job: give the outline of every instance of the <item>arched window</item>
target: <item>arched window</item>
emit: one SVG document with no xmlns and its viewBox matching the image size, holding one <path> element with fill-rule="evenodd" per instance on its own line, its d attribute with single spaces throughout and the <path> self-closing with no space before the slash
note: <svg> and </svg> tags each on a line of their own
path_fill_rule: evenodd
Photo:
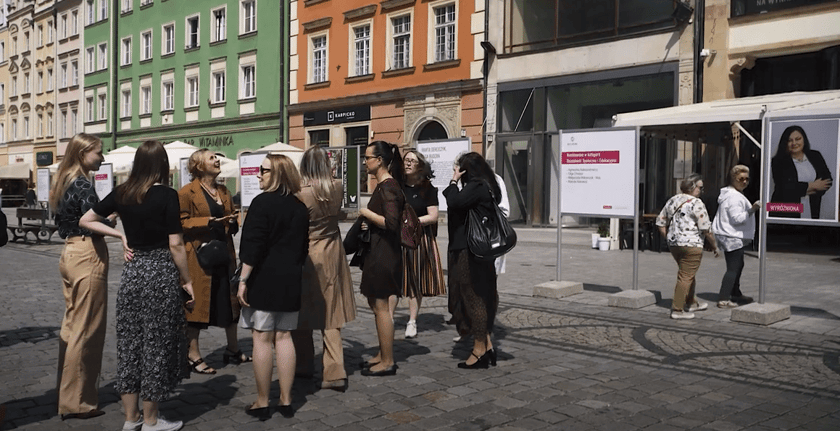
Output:
<svg viewBox="0 0 840 431">
<path fill-rule="evenodd" d="M 445 128 L 438 122 L 432 121 L 423 126 L 421 130 L 418 137 L 418 141 L 433 140 L 438 140 L 447 139 L 448 135 Z"/>
</svg>

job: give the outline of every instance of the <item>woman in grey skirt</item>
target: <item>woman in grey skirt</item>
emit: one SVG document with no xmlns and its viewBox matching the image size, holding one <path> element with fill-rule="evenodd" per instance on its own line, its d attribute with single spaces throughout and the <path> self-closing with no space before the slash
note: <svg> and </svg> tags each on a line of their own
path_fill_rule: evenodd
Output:
<svg viewBox="0 0 840 431">
<path fill-rule="evenodd" d="M 117 212 L 122 220 L 125 233 L 124 254 L 126 261 L 119 288 L 116 309 L 117 352 L 118 356 L 116 389 L 121 394 L 127 419 L 122 430 L 179 430 L 184 424 L 180 421 L 167 421 L 158 415 L 158 403 L 167 399 L 181 379 L 186 365 L 185 315 L 182 306 L 182 287 L 189 299 L 187 306 L 191 305 L 193 295 L 179 216 L 179 204 L 177 192 L 168 186 L 169 166 L 167 155 L 162 145 L 156 141 L 146 141 L 137 150 L 132 171 L 127 181 L 98 203 L 81 218 L 79 226 L 96 233 L 120 238 L 122 233 L 101 222 L 102 217 Z M 143 414 L 138 410 L 138 402 L 143 399 Z"/>
</svg>

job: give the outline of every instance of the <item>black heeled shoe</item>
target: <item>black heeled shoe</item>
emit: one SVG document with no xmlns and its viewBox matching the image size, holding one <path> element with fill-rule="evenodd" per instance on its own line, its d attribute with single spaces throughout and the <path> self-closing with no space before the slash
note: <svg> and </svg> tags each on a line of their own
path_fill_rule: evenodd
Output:
<svg viewBox="0 0 840 431">
<path fill-rule="evenodd" d="M 214 375 L 218 372 L 212 368 L 204 362 L 203 358 L 200 358 L 194 361 L 188 358 L 188 362 L 193 371 L 199 374 Z M 205 364 L 205 367 L 201 369 L 198 368 L 200 364 Z"/>
<path fill-rule="evenodd" d="M 385 376 L 391 376 L 395 375 L 398 368 L 396 364 L 392 365 L 392 366 L 379 371 L 373 371 L 369 368 L 364 369 L 360 372 L 362 376 L 370 376 L 374 377 Z"/>
<path fill-rule="evenodd" d="M 472 364 L 467 364 L 466 361 L 457 364 L 457 368 L 468 369 L 485 369 L 489 368 L 490 355 L 486 351 L 480 358 L 473 352 L 471 352 L 471 356 L 478 358 L 476 362 Z"/>
<path fill-rule="evenodd" d="M 277 408 L 278 412 L 285 418 L 293 418 L 295 413 L 294 410 L 291 405 L 278 405 Z"/>
<path fill-rule="evenodd" d="M 497 352 L 493 349 L 489 349 L 486 354 L 489 354 L 489 363 L 492 367 L 497 365 Z"/>
<path fill-rule="evenodd" d="M 225 365 L 230 364 L 239 365 L 245 363 L 252 362 L 253 358 L 244 354 L 240 349 L 236 352 L 231 351 L 228 347 L 226 350 L 223 355 L 223 361 Z"/>
<path fill-rule="evenodd" d="M 362 361 L 361 363 L 360 361 L 359 367 L 363 369 L 372 367 L 373 366 L 379 363 L 380 362 L 376 362 Z"/>
<path fill-rule="evenodd" d="M 245 410 L 246 414 L 257 418 L 261 421 L 267 421 L 271 416 L 271 407 L 264 407 L 262 408 L 249 408 Z"/>
</svg>

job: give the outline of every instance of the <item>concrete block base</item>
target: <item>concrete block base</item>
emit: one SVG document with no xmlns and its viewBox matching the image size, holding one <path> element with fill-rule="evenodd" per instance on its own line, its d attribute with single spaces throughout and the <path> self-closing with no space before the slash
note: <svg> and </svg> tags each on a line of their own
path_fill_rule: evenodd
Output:
<svg viewBox="0 0 840 431">
<path fill-rule="evenodd" d="M 792 317 L 789 305 L 763 303 L 765 304 L 753 303 L 736 308 L 732 309 L 731 316 L 731 321 L 736 322 L 764 325 L 769 325 Z"/>
<path fill-rule="evenodd" d="M 614 307 L 638 309 L 656 303 L 656 297 L 654 293 L 646 290 L 627 290 L 611 295 L 608 300 L 608 305 Z"/>
<path fill-rule="evenodd" d="M 556 299 L 578 294 L 583 292 L 583 283 L 570 281 L 551 281 L 534 286 L 533 295 L 535 297 L 543 297 Z"/>
</svg>

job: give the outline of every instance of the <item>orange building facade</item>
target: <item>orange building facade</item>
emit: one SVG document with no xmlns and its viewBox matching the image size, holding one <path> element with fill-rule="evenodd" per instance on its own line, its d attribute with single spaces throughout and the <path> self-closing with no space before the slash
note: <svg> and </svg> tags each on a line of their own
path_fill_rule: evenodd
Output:
<svg viewBox="0 0 840 431">
<path fill-rule="evenodd" d="M 373 140 L 383 140 L 408 148 L 416 147 L 417 141 L 469 137 L 474 151 L 483 150 L 482 128 L 484 113 L 484 97 L 482 75 L 484 54 L 480 44 L 485 34 L 484 0 L 389 0 L 383 1 L 361 0 L 291 0 L 290 16 L 289 143 L 302 149 L 315 144 L 335 147 L 353 145 L 364 145 Z"/>
</svg>

